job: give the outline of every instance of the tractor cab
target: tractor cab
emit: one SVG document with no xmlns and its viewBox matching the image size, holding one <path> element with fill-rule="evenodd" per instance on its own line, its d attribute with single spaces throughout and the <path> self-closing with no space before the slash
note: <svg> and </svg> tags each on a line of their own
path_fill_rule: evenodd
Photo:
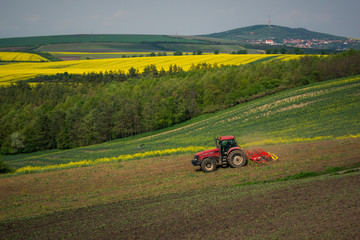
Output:
<svg viewBox="0 0 360 240">
<path fill-rule="evenodd" d="M 221 156 L 227 156 L 230 149 L 234 147 L 238 147 L 237 142 L 236 144 L 235 137 L 233 136 L 226 136 L 222 137 L 220 136 L 219 138 L 215 138 L 215 143 L 217 148 L 219 148 Z"/>
</svg>

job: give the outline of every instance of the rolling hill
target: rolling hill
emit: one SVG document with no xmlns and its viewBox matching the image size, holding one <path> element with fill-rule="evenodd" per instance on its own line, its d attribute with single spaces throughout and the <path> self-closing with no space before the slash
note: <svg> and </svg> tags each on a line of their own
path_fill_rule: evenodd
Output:
<svg viewBox="0 0 360 240">
<path fill-rule="evenodd" d="M 141 73 L 146 66 L 153 64 L 160 70 L 162 68 L 168 70 L 170 65 L 176 65 L 187 71 L 194 65 L 203 64 L 201 63 L 224 65 L 240 65 L 258 61 L 275 60 L 284 61 L 292 59 L 298 59 L 305 55 L 275 55 L 253 54 L 232 55 L 228 54 L 208 55 L 203 55 L 173 56 L 126 58 L 120 57 L 126 52 L 118 55 L 112 54 L 99 54 L 73 53 L 65 53 L 64 56 L 76 56 L 86 58 L 90 56 L 93 58 L 97 57 L 106 59 L 82 60 L 64 61 L 48 62 L 48 65 L 34 63 L 26 62 L 20 62 L 4 65 L 0 65 L 0 85 L 8 85 L 15 82 L 28 79 L 33 78 L 40 74 L 43 75 L 55 75 L 59 73 L 67 72 L 73 74 L 81 74 L 89 72 L 121 71 L 128 72 L 132 66 Z M 0 62 L 3 56 L 21 55 L 17 52 L 13 53 L 4 52 L 0 52 Z M 56 54 L 57 57 L 63 54 Z"/>
<path fill-rule="evenodd" d="M 56 168 L 67 168 L 77 161 L 80 165 L 91 165 L 103 162 L 113 162 L 157 156 L 196 151 L 213 146 L 213 136 L 226 135 L 236 135 L 241 146 L 272 145 L 292 143 L 302 143 L 333 139 L 354 138 L 359 137 L 360 126 L 357 120 L 360 116 L 360 110 L 357 92 L 360 81 L 360 76 L 335 80 L 284 92 L 241 105 L 210 115 L 203 115 L 169 129 L 143 135 L 106 142 L 101 144 L 67 150 L 56 150 L 16 155 L 7 155 L 3 157 L 12 167 L 21 168 L 18 172 L 29 172 Z M 141 152 L 135 148 L 142 144 L 146 144 Z"/>
<path fill-rule="evenodd" d="M 257 57 L 261 60 L 242 66 L 211 67 L 201 63 L 190 72 L 165 73 L 159 78 L 154 70 L 146 75 L 109 81 L 115 74 L 68 74 L 69 67 L 82 71 L 79 65 L 101 67 L 98 60 L 51 63 L 1 63 L 11 79 L 16 68 L 26 72 L 25 66 L 44 74 L 44 67 L 51 65 L 58 82 L 45 81 L 32 87 L 24 83 L 0 88 L 0 110 L 7 115 L 0 119 L 1 126 L 0 137 L 4 137 L 6 130 L 10 133 L 4 141 L 4 149 L 24 149 L 26 143 L 28 148 L 50 150 L 1 156 L 0 163 L 6 162 L 16 172 L 0 175 L 0 235 L 5 239 L 202 239 L 358 239 L 360 235 L 359 212 L 360 150 L 360 107 L 359 94 L 360 78 L 358 54 L 353 50 L 344 53 L 325 57 L 309 57 L 283 62 L 274 58 L 299 56 L 273 55 L 228 55 L 232 60 Z M 28 46 L 29 41 L 23 39 L 11 47 L 70 48 L 81 48 L 97 52 L 101 47 L 115 52 L 130 42 L 135 49 L 152 47 L 165 49 L 225 46 L 238 46 L 241 40 L 223 33 L 216 42 L 216 35 L 207 37 L 174 38 L 167 36 L 152 36 L 144 42 L 144 34 L 123 40 L 89 36 L 64 36 L 57 41 L 36 39 Z M 235 135 L 239 145 L 246 150 L 260 147 L 277 155 L 280 160 L 261 164 L 252 162 L 239 169 L 226 167 L 207 175 L 190 164 L 195 152 L 214 147 L 213 136 Z M 106 135 L 105 129 L 115 130 L 120 138 L 92 145 L 90 141 Z M 53 148 L 36 148 L 31 142 L 44 146 L 61 141 L 63 149 Z M 75 136 L 88 145 L 71 145 L 70 140 Z M 269 36 L 260 28 L 249 35 Z M 203 59 L 214 55 L 182 56 L 178 60 L 190 57 Z M 165 60 L 169 59 L 164 56 L 156 58 L 143 58 L 142 61 Z M 112 60 L 119 66 L 119 59 L 102 61 L 107 68 Z M 140 127 L 151 129 L 140 134 Z M 144 126 L 138 124 L 144 115 Z M 155 128 L 150 128 L 152 124 L 160 124 Z M 183 95 L 186 101 L 178 102 Z"/>
<path fill-rule="evenodd" d="M 299 39 L 305 41 L 317 39 L 319 42 L 312 46 L 287 44 L 287 47 L 301 47 L 308 48 L 307 53 L 315 53 L 308 49 L 321 49 L 342 50 L 351 48 L 360 49 L 360 41 L 358 40 L 310 31 L 303 28 L 292 28 L 273 25 L 270 29 L 268 25 L 255 25 L 247 27 L 234 29 L 222 32 L 196 36 L 145 35 L 137 34 L 92 34 L 70 35 L 46 36 L 11 38 L 6 38 L 0 39 L 0 49 L 5 50 L 12 50 L 31 49 L 44 52 L 76 52 L 76 51 L 89 52 L 153 51 L 186 51 L 190 52 L 198 50 L 205 52 L 214 52 L 214 50 L 228 53 L 246 48 L 251 49 L 259 49 L 259 45 L 248 43 L 263 43 L 267 40 L 272 40 L 278 44 L 282 44 L 284 39 Z"/>
<path fill-rule="evenodd" d="M 222 32 L 203 35 L 201 36 L 207 37 L 243 41 L 255 39 L 264 41 L 269 39 L 273 39 L 278 42 L 282 42 L 283 39 L 300 39 L 309 40 L 313 39 L 332 40 L 344 40 L 347 38 L 333 35 L 310 31 L 304 28 L 292 28 L 281 26 L 273 25 L 270 27 L 267 25 L 255 25 L 253 26 L 234 29 Z"/>
<path fill-rule="evenodd" d="M 43 52 L 140 52 L 163 51 L 184 51 L 191 52 L 200 49 L 205 52 L 214 52 L 214 50 L 218 50 L 222 52 L 229 52 L 243 49 L 232 42 L 227 40 L 185 36 L 155 35 L 127 34 L 83 34 L 81 35 L 68 35 L 46 36 L 11 38 L 6 38 L 0 39 L 0 49 L 9 51 L 20 51 L 26 49 L 30 49 Z"/>
<path fill-rule="evenodd" d="M 173 37 L 165 35 L 161 35 L 121 34 L 82 34 L 80 35 L 68 35 L 48 36 L 26 37 L 10 38 L 6 38 L 0 39 L 0 47 L 10 47 L 31 46 L 31 47 L 51 44 L 72 43 L 100 43 L 106 42 L 113 43 L 111 42 L 124 43 L 140 43 L 144 42 L 149 43 L 160 43 L 158 42 L 167 43 L 201 43 L 201 41 L 182 38 Z"/>
<path fill-rule="evenodd" d="M 226 31 L 204 35 L 201 36 L 218 39 L 226 39 L 228 40 L 237 41 L 247 47 L 264 49 L 264 45 L 268 47 L 273 46 L 281 45 L 284 47 L 295 47 L 307 49 L 317 49 L 338 50 L 342 50 L 351 48 L 358 49 L 360 48 L 360 40 L 350 39 L 345 37 L 311 31 L 304 28 L 291 28 L 282 26 L 272 25 L 270 27 L 267 25 L 256 25 L 252 26 L 234 29 Z"/>
<path fill-rule="evenodd" d="M 168 128 L 94 145 L 64 150 L 56 149 L 23 154 L 1 156 L 3 161 L 16 169 L 16 173 L 2 174 L 0 178 L 0 232 L 3 239 L 49 239 L 56 238 L 97 239 L 102 238 L 147 239 L 151 238 L 166 239 L 224 239 L 236 239 L 240 236 L 246 239 L 259 239 L 271 237 L 275 239 L 356 239 L 360 236 L 358 220 L 359 194 L 357 183 L 359 179 L 360 109 L 359 93 L 360 75 L 316 83 L 280 92 L 226 109 L 210 114 L 204 114 Z M 94 91 L 82 96 L 69 93 L 55 115 L 51 104 L 62 92 L 66 92 L 65 83 L 45 83 L 33 88 L 20 83 L 19 94 L 10 94 L 14 86 L 2 89 L 9 94 L 1 108 L 10 116 L 0 119 L 4 129 L 12 129 L 7 123 L 19 121 L 19 125 L 37 118 L 26 130 L 32 138 L 38 139 L 56 128 L 47 128 L 46 123 L 60 123 L 51 116 L 64 117 L 64 108 L 75 103 L 69 113 L 78 114 L 83 108 L 88 115 L 80 121 L 79 115 L 69 116 L 69 126 L 90 123 L 104 113 L 96 110 L 113 109 L 115 101 L 131 95 L 138 99 L 147 95 L 144 90 L 151 88 L 157 89 L 156 93 L 170 89 L 170 100 L 180 93 L 171 88 L 193 80 L 196 85 L 191 85 L 185 96 L 191 96 L 192 91 L 202 81 L 217 93 L 228 93 L 230 89 L 221 90 L 214 84 L 223 82 L 220 86 L 229 87 L 232 71 L 237 76 L 246 73 L 246 69 L 234 66 L 221 69 L 207 69 L 191 72 L 186 81 L 181 81 L 181 75 L 169 75 L 162 78 L 134 78 L 124 82 L 94 85 Z M 214 147 L 213 136 L 235 135 L 239 144 L 246 150 L 260 147 L 279 156 L 279 160 L 264 164 L 257 164 L 253 162 L 239 169 L 221 168 L 210 174 L 203 173 L 190 163 L 195 152 Z M 310 75 L 302 79 L 298 73 L 311 70 L 307 66 L 314 66 L 308 57 L 286 62 L 304 67 L 294 72 L 289 69 L 290 65 L 279 62 L 247 64 L 246 68 L 254 70 L 251 79 L 260 79 L 254 73 L 261 74 L 264 70 L 267 88 L 274 84 L 280 73 L 286 74 L 286 78 L 297 76 L 296 80 L 311 81 Z M 80 128 L 76 134 L 83 137 L 104 129 L 103 120 Z M 352 51 L 316 60 L 337 59 L 347 55 L 347 62 L 355 63 L 356 53 Z M 171 112 L 161 104 L 158 109 L 148 107 L 144 113 L 151 111 L 169 116 Z M 337 74 L 336 66 L 341 66 L 338 61 L 330 62 L 315 69 L 331 66 L 330 74 Z M 16 144 L 24 140 L 19 132 L 10 135 L 10 140 Z M 67 86 L 78 86 L 84 94 L 90 86 L 78 82 Z M 19 97 L 24 100 L 11 111 L 9 103 Z M 23 111 L 17 109 L 32 98 L 36 96 L 34 104 L 29 104 Z M 129 123 L 135 112 L 128 112 L 123 123 Z M 246 90 L 250 93 L 260 88 L 259 82 Z M 241 82 L 240 88 L 246 83 L 247 77 L 235 82 Z M 221 96 L 231 96 L 224 94 L 218 94 L 214 97 L 219 101 Z M 128 109 L 132 106 L 124 102 L 119 103 Z M 85 99 L 86 95 L 94 97 L 90 102 Z M 32 89 L 39 89 L 38 94 L 31 94 Z M 97 106 L 94 111 L 89 109 L 90 105 Z M 114 97 L 106 99 L 105 92 Z M 135 82 L 142 83 L 144 87 L 137 86 Z M 141 90 L 134 96 L 134 89 Z M 179 104 L 169 101 L 173 107 Z M 274 70 L 274 77 L 269 73 Z"/>
<path fill-rule="evenodd" d="M 359 94 L 360 76 L 355 76 L 315 84 L 283 92 L 217 113 L 203 116 L 172 128 L 147 134 L 76 149 L 61 151 L 57 150 L 12 156 L 6 156 L 5 160 L 14 166 L 35 165 L 42 162 L 53 168 L 33 169 L 15 175 L 1 176 L 0 181 L 0 231 L 4 239 L 38 239 L 61 238 L 92 239 L 106 238 L 143 239 L 180 239 L 189 238 L 236 239 L 240 236 L 246 239 L 259 239 L 271 237 L 275 239 L 303 239 L 307 238 L 326 239 L 356 239 L 360 236 L 358 220 L 359 194 L 357 183 L 360 179 L 359 168 Z M 199 171 L 189 163 L 196 148 L 170 152 L 164 151 L 189 146 L 213 147 L 213 135 L 234 134 L 245 149 L 259 146 L 278 155 L 279 161 L 263 164 L 252 163 L 239 169 L 222 168 L 210 175 Z M 71 168 L 77 161 L 87 167 Z M 66 166 L 54 165 L 62 162 L 72 163 Z M 142 151 L 135 147 L 141 144 L 145 144 Z"/>
</svg>

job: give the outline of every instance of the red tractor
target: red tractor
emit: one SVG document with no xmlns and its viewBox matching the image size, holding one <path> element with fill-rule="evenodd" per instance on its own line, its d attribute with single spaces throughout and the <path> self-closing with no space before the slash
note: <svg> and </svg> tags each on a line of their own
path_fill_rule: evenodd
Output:
<svg viewBox="0 0 360 240">
<path fill-rule="evenodd" d="M 255 162 L 266 162 L 272 160 L 277 160 L 277 156 L 264 151 L 260 149 L 253 150 L 252 152 L 248 151 L 245 153 L 243 149 L 237 145 L 236 141 L 234 136 L 223 136 L 215 139 L 216 148 L 214 149 L 203 151 L 195 154 L 195 156 L 191 163 L 195 166 L 200 166 L 204 172 L 211 172 L 217 169 L 218 166 L 226 167 L 229 165 L 232 167 L 237 168 L 241 167 L 247 164 L 248 160 L 249 159 Z"/>
</svg>

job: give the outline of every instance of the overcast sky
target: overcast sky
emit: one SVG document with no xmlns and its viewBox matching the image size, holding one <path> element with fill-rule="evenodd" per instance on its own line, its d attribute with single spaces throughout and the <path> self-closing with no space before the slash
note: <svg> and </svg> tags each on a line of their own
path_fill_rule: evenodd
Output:
<svg viewBox="0 0 360 240">
<path fill-rule="evenodd" d="M 0 0 L 0 38 L 28 36 L 75 34 L 148 34 L 191 35 L 206 34 L 259 24 L 267 24 L 270 15 L 272 25 L 292 27 L 303 27 L 309 30 L 360 39 L 360 0 L 354 0 L 224 0 L 81 0 Z"/>
</svg>

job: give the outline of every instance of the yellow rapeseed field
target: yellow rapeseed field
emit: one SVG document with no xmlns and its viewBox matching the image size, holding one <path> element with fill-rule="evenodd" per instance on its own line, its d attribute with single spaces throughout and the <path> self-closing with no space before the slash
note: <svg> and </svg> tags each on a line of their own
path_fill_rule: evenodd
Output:
<svg viewBox="0 0 360 240">
<path fill-rule="evenodd" d="M 301 57 L 307 56 L 305 55 L 298 55 L 284 54 L 285 55 L 281 55 L 276 59 L 281 59 L 281 61 L 287 61 L 300 58 Z M 322 56 L 320 55 L 314 55 L 317 56 Z"/>
<path fill-rule="evenodd" d="M 48 62 L 49 60 L 40 56 L 40 55 L 28 53 L 16 52 L 0 52 L 0 61 L 4 61 L 9 62 L 7 61 L 26 62 Z"/>
<path fill-rule="evenodd" d="M 80 74 L 92 72 L 100 72 L 121 70 L 127 73 L 131 67 L 135 68 L 142 72 L 145 67 L 152 64 L 156 66 L 159 71 L 162 68 L 168 70 L 170 65 L 176 65 L 183 68 L 184 70 L 188 70 L 193 64 L 195 65 L 203 63 L 222 65 L 242 65 L 273 56 L 275 58 L 284 58 L 288 55 L 282 55 L 247 54 L 243 55 L 225 54 L 212 55 L 194 55 L 172 56 L 151 57 L 131 58 L 111 58 L 105 59 L 83 60 L 52 62 L 41 62 L 11 63 L 3 65 L 0 65 L 0 85 L 7 85 L 16 81 L 23 80 L 40 75 L 53 75 L 57 73 L 62 73 L 66 72 L 74 74 Z M 289 55 L 287 56 L 293 58 L 298 58 L 302 55 Z"/>
<path fill-rule="evenodd" d="M 116 157 L 106 158 L 101 158 L 94 160 L 84 160 L 80 161 L 61 164 L 42 166 L 27 166 L 17 169 L 15 173 L 17 174 L 22 173 L 29 173 L 33 172 L 46 171 L 62 169 L 78 167 L 95 165 L 103 163 L 126 161 L 136 159 L 140 159 L 148 157 L 162 156 L 175 154 L 178 153 L 183 153 L 203 151 L 210 147 L 196 146 L 190 146 L 188 147 L 182 147 L 178 148 L 161 150 L 151 151 L 141 153 L 122 155 Z"/>
</svg>

